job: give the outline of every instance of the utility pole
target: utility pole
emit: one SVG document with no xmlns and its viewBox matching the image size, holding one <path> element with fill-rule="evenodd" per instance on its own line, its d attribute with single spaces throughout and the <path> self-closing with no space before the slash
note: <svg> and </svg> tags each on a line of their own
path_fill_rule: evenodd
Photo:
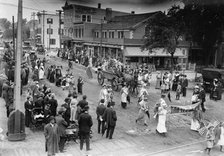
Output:
<svg viewBox="0 0 224 156">
<path fill-rule="evenodd" d="M 13 35 L 13 59 L 15 60 L 16 55 L 15 57 L 16 54 L 15 49 L 16 51 L 15 46 L 15 29 L 14 22 L 15 24 L 14 20 L 14 16 L 12 16 L 12 21 Z"/>
<path fill-rule="evenodd" d="M 101 23 L 100 28 L 100 55 L 99 58 L 102 54 L 102 44 L 103 32 L 102 33 L 103 25 L 103 19 L 101 19 L 101 21 L 100 25 Z M 103 56 L 104 56 L 104 55 L 103 54 Z"/>
<path fill-rule="evenodd" d="M 33 23 L 33 27 L 32 30 L 33 28 L 32 35 L 33 35 L 32 40 L 32 44 L 35 45 L 36 45 L 35 34 L 36 34 L 35 31 L 35 15 L 36 15 L 34 11 L 31 15 L 32 25 Z"/>
<path fill-rule="evenodd" d="M 45 12 L 47 11 L 44 10 L 42 11 L 43 15 L 42 13 L 43 17 L 43 41 L 42 39 L 43 43 L 41 44 L 45 45 L 45 41 L 44 43 L 45 39 L 44 41 L 45 35 Z"/>
<path fill-rule="evenodd" d="M 50 51 L 50 47 L 51 35 L 51 24 L 49 24 L 49 31 L 48 29 L 49 37 L 49 49 Z"/>
<path fill-rule="evenodd" d="M 14 100 L 13 102 L 15 110 L 10 113 L 8 120 L 8 140 L 13 141 L 15 141 L 24 140 L 26 136 L 25 133 L 25 124 L 24 120 L 25 116 L 24 115 L 21 111 L 21 67 L 22 49 L 22 0 L 18 0 L 18 11 L 17 34 L 17 38 L 16 42 L 17 42 L 15 65 L 15 79 L 14 84 L 15 82 L 14 91 Z"/>
<path fill-rule="evenodd" d="M 61 52 L 61 37 L 62 33 L 61 26 L 61 16 L 62 10 L 56 10 L 56 12 L 59 12 L 59 46 Z"/>
</svg>

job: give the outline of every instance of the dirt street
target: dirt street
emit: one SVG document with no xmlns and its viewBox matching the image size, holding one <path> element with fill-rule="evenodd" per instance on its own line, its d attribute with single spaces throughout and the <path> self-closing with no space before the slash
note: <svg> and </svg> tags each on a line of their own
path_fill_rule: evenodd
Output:
<svg viewBox="0 0 224 156">
<path fill-rule="evenodd" d="M 93 133 L 93 137 L 91 141 L 91 146 L 92 150 L 89 152 L 80 152 L 79 145 L 73 142 L 66 143 L 66 154 L 77 155 L 86 155 L 86 154 L 99 156 L 102 155 L 123 155 L 121 156 L 129 155 L 137 156 L 143 155 L 148 156 L 145 154 L 155 152 L 164 149 L 166 149 L 181 145 L 205 139 L 198 134 L 190 130 L 190 116 L 168 115 L 167 128 L 168 126 L 168 136 L 165 138 L 157 135 L 155 131 L 156 125 L 156 121 L 151 117 L 149 124 L 147 127 L 143 125 L 143 122 L 136 124 L 135 121 L 138 112 L 137 103 L 137 98 L 133 97 L 131 99 L 131 104 L 127 106 L 127 109 L 122 109 L 120 105 L 120 92 L 115 92 L 114 100 L 116 104 L 115 108 L 118 118 L 117 124 L 112 141 L 106 139 L 97 133 L 96 107 L 98 103 L 98 98 L 101 87 L 98 83 L 96 79 L 88 79 L 85 72 L 82 67 L 73 65 L 73 74 L 77 80 L 78 75 L 82 75 L 85 81 L 83 91 L 89 101 L 90 113 L 92 116 L 94 124 L 92 128 Z M 26 140 L 18 143 L 6 141 L 2 142 L 4 146 L 3 151 L 3 156 L 18 155 L 29 152 L 38 153 L 39 156 L 45 154 L 44 149 L 44 138 L 42 130 L 33 132 L 26 128 L 27 137 Z M 205 118 L 215 118 L 224 121 L 223 108 L 224 108 L 223 101 L 216 101 L 218 102 L 211 101 L 207 98 L 206 106 L 208 109 L 205 114 Z M 68 93 L 67 89 L 63 92 L 62 88 L 56 86 L 44 79 L 41 83 L 47 84 L 56 95 L 59 105 L 63 104 L 63 102 Z M 155 90 L 155 81 L 152 81 L 149 91 L 150 114 L 152 116 L 153 106 L 160 97 L 160 90 Z M 1 118 L 0 123 L 0 127 L 3 127 L 5 133 L 7 130 L 7 120 L 2 100 L 1 101 L 1 110 L 0 114 Z M 52 58 L 47 65 L 55 64 L 56 65 L 63 65 L 63 72 L 64 74 L 68 66 L 66 61 L 64 61 L 58 58 Z M 185 105 L 191 98 L 192 90 L 188 90 L 187 97 L 183 98 L 179 101 L 174 100 L 174 93 L 171 94 L 173 98 L 172 103 Z M 203 146 L 199 146 L 197 150 L 201 150 Z M 171 154 L 165 153 L 163 154 L 173 155 L 174 151 L 170 153 Z M 166 103 L 170 104 L 167 98 Z M 23 95 L 23 101 L 25 98 Z"/>
</svg>

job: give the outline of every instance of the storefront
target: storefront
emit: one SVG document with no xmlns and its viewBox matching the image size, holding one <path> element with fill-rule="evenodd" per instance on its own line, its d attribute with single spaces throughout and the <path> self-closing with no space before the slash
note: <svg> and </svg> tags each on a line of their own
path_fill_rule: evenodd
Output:
<svg viewBox="0 0 224 156">
<path fill-rule="evenodd" d="M 125 47 L 124 52 L 125 57 L 127 62 L 131 64 L 141 64 L 143 63 L 152 64 L 154 65 L 156 69 L 169 69 L 171 66 L 171 56 L 169 53 L 168 54 L 164 48 L 159 48 L 153 49 L 151 53 L 150 52 L 145 50 L 143 51 L 139 48 L 141 47 Z M 186 69 L 188 61 L 188 49 L 186 48 L 177 48 L 175 54 L 174 53 L 173 63 L 176 64 L 180 65 L 181 69 Z"/>
</svg>

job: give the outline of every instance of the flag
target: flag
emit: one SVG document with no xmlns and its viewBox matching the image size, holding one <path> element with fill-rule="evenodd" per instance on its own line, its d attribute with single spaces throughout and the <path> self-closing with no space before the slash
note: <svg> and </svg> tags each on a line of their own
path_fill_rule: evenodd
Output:
<svg viewBox="0 0 224 156">
<path fill-rule="evenodd" d="M 200 135 L 204 135 L 206 132 L 207 131 L 207 127 L 205 126 L 201 128 L 198 130 L 198 131 Z"/>
<path fill-rule="evenodd" d="M 221 123 L 217 120 L 213 122 L 214 127 L 216 127 Z"/>
</svg>

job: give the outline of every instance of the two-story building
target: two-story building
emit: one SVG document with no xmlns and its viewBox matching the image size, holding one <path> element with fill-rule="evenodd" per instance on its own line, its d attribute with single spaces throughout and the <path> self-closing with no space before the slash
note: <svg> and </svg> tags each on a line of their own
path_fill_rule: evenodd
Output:
<svg viewBox="0 0 224 156">
<path fill-rule="evenodd" d="M 142 51 L 141 48 L 144 43 L 144 36 L 146 32 L 145 28 L 146 28 L 147 21 L 151 18 L 156 18 L 156 16 L 162 12 L 150 12 L 152 13 L 136 14 L 132 14 L 121 16 L 117 16 L 113 18 L 108 22 L 102 25 L 99 25 L 95 28 L 94 33 L 93 41 L 95 42 L 94 44 L 102 45 L 102 57 L 110 56 L 116 58 L 122 58 L 123 62 L 128 62 L 132 64 L 149 63 L 154 64 L 158 68 L 169 68 L 171 63 L 170 58 L 172 57 L 168 54 L 164 48 L 157 48 L 152 50 L 152 52 L 146 51 Z M 188 50 L 189 44 L 183 40 L 176 50 L 174 57 L 174 61 L 182 66 L 182 68 L 186 68 L 188 54 Z"/>
<path fill-rule="evenodd" d="M 95 26 L 105 23 L 115 16 L 118 16 L 130 14 L 130 13 L 121 12 L 119 11 L 115 11 L 110 8 L 106 8 L 106 9 L 101 8 L 101 4 L 99 3 L 97 7 L 92 7 L 80 5 L 70 1 L 66 1 L 65 5 L 61 8 L 63 8 L 64 16 L 64 32 L 63 41 L 65 48 L 74 48 L 74 51 L 88 50 L 91 54 L 94 51 L 92 46 L 88 46 L 90 41 L 91 43 L 93 40 Z"/>
<path fill-rule="evenodd" d="M 59 28 L 59 14 L 52 14 L 40 12 L 38 12 L 37 15 L 38 19 L 38 23 L 36 35 L 36 43 L 42 44 L 46 47 L 45 48 L 51 49 L 49 48 L 59 48 L 60 46 L 60 32 L 62 36 L 64 32 L 63 26 L 64 28 L 63 20 L 60 21 L 61 27 L 61 31 Z M 62 20 L 63 18 L 63 14 L 61 18 Z"/>
<path fill-rule="evenodd" d="M 75 52 L 86 51 L 91 56 L 99 58 L 105 58 L 109 57 L 118 59 L 123 62 L 129 62 L 133 64 L 144 63 L 150 63 L 154 64 L 158 68 L 168 68 L 170 65 L 170 54 L 167 53 L 164 48 L 153 49 L 152 54 L 147 51 L 142 51 L 141 48 L 144 43 L 145 28 L 149 18 L 155 18 L 156 15 L 162 12 L 155 12 L 140 14 L 135 14 L 134 12 L 128 13 L 114 11 L 110 8 L 102 9 L 99 3 L 97 8 L 90 7 L 78 5 L 72 3 L 66 2 L 64 7 L 62 7 L 64 12 L 64 31 L 65 29 L 64 44 L 66 48 L 74 49 Z M 182 42 L 176 50 L 174 57 L 176 62 L 177 62 L 184 68 L 186 68 L 188 53 L 188 49 L 189 45 L 183 42 Z"/>
</svg>

